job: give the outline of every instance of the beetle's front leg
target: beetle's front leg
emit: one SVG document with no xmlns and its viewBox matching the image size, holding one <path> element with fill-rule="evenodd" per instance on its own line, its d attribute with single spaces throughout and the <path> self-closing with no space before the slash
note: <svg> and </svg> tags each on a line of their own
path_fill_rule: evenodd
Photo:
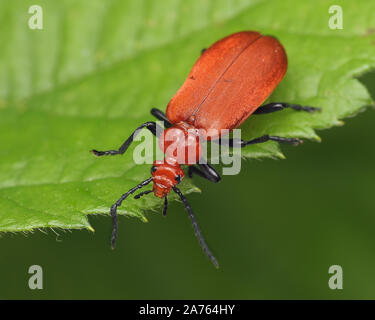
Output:
<svg viewBox="0 0 375 320">
<path fill-rule="evenodd" d="M 98 151 L 94 149 L 90 151 L 96 156 L 111 155 L 116 155 L 125 153 L 128 148 L 140 131 L 141 129 L 146 128 L 150 131 L 156 136 L 158 132 L 159 133 L 163 131 L 163 129 L 154 122 L 146 122 L 137 128 L 129 137 L 120 147 L 118 150 L 117 150 Z"/>
<path fill-rule="evenodd" d="M 165 113 L 158 109 L 154 108 L 151 109 L 151 114 L 159 120 L 164 122 L 165 127 L 169 128 L 173 125 L 172 124 L 169 120 L 165 114 Z"/>
</svg>

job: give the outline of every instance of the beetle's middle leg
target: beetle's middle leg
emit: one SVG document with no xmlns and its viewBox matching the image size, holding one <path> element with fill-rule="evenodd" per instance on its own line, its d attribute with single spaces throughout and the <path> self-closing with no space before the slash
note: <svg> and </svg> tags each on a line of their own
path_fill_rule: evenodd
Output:
<svg viewBox="0 0 375 320">
<path fill-rule="evenodd" d="M 261 137 L 246 141 L 246 140 L 239 139 L 235 139 L 231 138 L 227 140 L 223 140 L 219 139 L 214 142 L 219 142 L 220 145 L 224 144 L 223 141 L 230 147 L 236 148 L 241 147 L 241 148 L 246 146 L 249 145 L 267 142 L 268 141 L 275 141 L 281 143 L 286 143 L 290 144 L 295 145 L 295 146 L 300 144 L 304 142 L 303 141 L 297 138 L 288 138 L 276 136 L 266 135 L 261 136 Z"/>
</svg>

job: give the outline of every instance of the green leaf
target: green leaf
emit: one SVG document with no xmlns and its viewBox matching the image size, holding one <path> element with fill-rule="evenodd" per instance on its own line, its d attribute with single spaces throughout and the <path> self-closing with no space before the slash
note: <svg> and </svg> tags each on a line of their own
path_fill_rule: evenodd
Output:
<svg viewBox="0 0 375 320">
<path fill-rule="evenodd" d="M 0 231 L 28 231 L 37 228 L 91 228 L 86 215 L 107 214 L 112 203 L 123 193 L 149 176 L 149 166 L 134 164 L 130 151 L 124 156 L 95 159 L 88 151 L 93 148 L 105 149 L 118 147 L 139 124 L 151 118 L 149 111 L 152 107 L 164 108 L 181 84 L 202 49 L 225 35 L 241 30 L 256 30 L 276 36 L 285 46 L 289 60 L 288 74 L 269 100 L 282 101 L 321 107 L 323 111 L 314 115 L 288 110 L 278 113 L 248 118 L 243 127 L 243 138 L 250 138 L 268 134 L 319 140 L 314 129 L 323 129 L 342 124 L 341 119 L 353 115 L 372 102 L 368 90 L 355 78 L 375 67 L 375 36 L 369 27 L 369 21 L 375 21 L 375 3 L 368 1 L 340 1 L 344 14 L 344 30 L 331 30 L 328 26 L 330 1 L 309 1 L 293 0 L 275 1 L 177 0 L 151 1 L 62 1 L 41 0 L 37 3 L 43 8 L 44 30 L 32 30 L 28 28 L 29 8 L 35 2 L 18 0 L 0 3 L 0 35 L 2 46 L 0 55 Z M 140 217 L 145 221 L 144 210 L 160 210 L 161 200 L 151 196 L 137 201 L 129 199 L 121 206 L 119 213 Z M 242 151 L 248 158 L 281 157 L 277 144 L 270 142 L 262 145 L 252 146 Z M 186 178 L 181 186 L 184 192 L 199 191 Z"/>
</svg>

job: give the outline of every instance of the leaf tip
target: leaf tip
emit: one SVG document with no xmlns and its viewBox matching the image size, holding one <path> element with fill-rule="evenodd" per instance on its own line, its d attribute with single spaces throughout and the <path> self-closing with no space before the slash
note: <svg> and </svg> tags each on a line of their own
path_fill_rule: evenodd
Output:
<svg viewBox="0 0 375 320">
<path fill-rule="evenodd" d="M 315 141 L 321 143 L 322 141 L 322 140 L 320 136 L 315 136 L 314 139 Z"/>
<path fill-rule="evenodd" d="M 286 158 L 286 157 L 283 153 L 279 152 L 276 153 L 278 154 L 276 154 L 278 158 L 282 159 L 283 160 L 287 159 Z"/>
<path fill-rule="evenodd" d="M 86 228 L 90 231 L 94 233 L 95 232 L 94 228 L 93 228 L 90 226 L 89 226 Z"/>
<path fill-rule="evenodd" d="M 343 126 L 345 124 L 344 121 L 340 120 L 335 120 L 334 125 L 337 126 Z"/>
</svg>

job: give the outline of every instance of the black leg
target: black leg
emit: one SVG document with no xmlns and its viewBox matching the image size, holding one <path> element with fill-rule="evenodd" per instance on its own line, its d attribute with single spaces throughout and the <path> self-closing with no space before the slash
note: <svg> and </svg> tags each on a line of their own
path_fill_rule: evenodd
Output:
<svg viewBox="0 0 375 320">
<path fill-rule="evenodd" d="M 117 222 L 117 209 L 126 198 L 137 190 L 143 187 L 148 184 L 152 181 L 152 177 L 148 179 L 147 179 L 131 189 L 120 197 L 116 202 L 117 203 L 113 204 L 110 210 L 110 213 L 112 217 L 113 223 L 113 227 L 111 241 L 111 245 L 112 249 L 114 249 L 117 236 L 118 223 Z"/>
<path fill-rule="evenodd" d="M 191 179 L 194 173 L 212 182 L 216 183 L 220 181 L 221 179 L 220 175 L 217 172 L 211 165 L 207 164 L 199 164 L 198 162 L 199 169 L 193 165 L 189 166 L 188 170 L 188 174 Z"/>
<path fill-rule="evenodd" d="M 168 128 L 172 126 L 172 124 L 166 116 L 165 113 L 158 109 L 154 108 L 151 109 L 151 114 L 159 120 L 164 122 L 165 127 Z"/>
<path fill-rule="evenodd" d="M 156 136 L 157 131 L 156 129 L 158 126 L 158 132 L 162 132 L 164 130 L 154 122 L 146 122 L 137 128 L 130 136 L 120 147 L 118 150 L 111 150 L 103 151 L 91 150 L 92 153 L 97 156 L 110 155 L 116 155 L 125 153 L 128 148 L 142 128 L 146 128 L 149 130 Z"/>
<path fill-rule="evenodd" d="M 168 204 L 167 196 L 165 196 L 164 199 L 163 215 L 164 216 L 166 216 L 167 212 Z"/>
<path fill-rule="evenodd" d="M 298 104 L 278 103 L 271 103 L 262 106 L 257 109 L 253 114 L 265 114 L 274 112 L 282 110 L 286 108 L 289 108 L 298 111 L 304 111 L 312 113 L 317 111 L 321 111 L 321 109 L 316 107 L 304 106 L 298 105 Z"/>
<path fill-rule="evenodd" d="M 249 145 L 267 142 L 268 141 L 274 141 L 282 143 L 286 143 L 291 144 L 296 146 L 297 145 L 303 143 L 303 141 L 297 138 L 288 138 L 275 136 L 265 135 L 258 138 L 253 139 L 248 141 L 235 139 L 232 138 L 227 140 L 229 142 L 229 146 L 232 147 L 236 148 L 241 147 L 241 148 L 246 146 Z M 227 141 L 225 140 L 217 140 L 214 142 L 218 142 L 223 145 L 223 141 Z"/>
<path fill-rule="evenodd" d="M 192 222 L 195 234 L 203 250 L 208 257 L 217 269 L 219 266 L 218 262 L 217 260 L 208 247 L 201 233 L 198 223 L 192 210 L 190 205 L 185 197 L 182 193 L 177 187 L 173 187 L 174 192 L 179 196 L 185 207 Z"/>
</svg>

